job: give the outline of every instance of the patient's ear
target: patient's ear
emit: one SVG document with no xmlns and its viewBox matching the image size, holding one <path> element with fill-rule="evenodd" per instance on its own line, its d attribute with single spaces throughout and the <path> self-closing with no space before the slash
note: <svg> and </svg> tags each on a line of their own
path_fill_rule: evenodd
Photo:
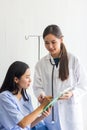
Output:
<svg viewBox="0 0 87 130">
<path fill-rule="evenodd" d="M 18 83 L 19 79 L 16 77 L 14 77 L 14 82 L 17 83 Z"/>
</svg>

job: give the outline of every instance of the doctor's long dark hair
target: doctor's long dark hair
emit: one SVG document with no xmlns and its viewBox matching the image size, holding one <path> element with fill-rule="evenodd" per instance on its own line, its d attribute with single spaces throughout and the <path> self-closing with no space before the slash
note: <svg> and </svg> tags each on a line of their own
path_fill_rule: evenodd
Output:
<svg viewBox="0 0 87 130">
<path fill-rule="evenodd" d="M 61 44 L 61 50 L 60 57 L 59 70 L 59 78 L 63 81 L 67 79 L 69 75 L 68 61 L 67 51 L 64 44 L 62 42 Z M 43 33 L 43 40 L 45 37 L 46 36 L 49 34 L 52 34 L 58 38 L 62 38 L 63 36 L 61 31 L 59 27 L 60 26 L 54 25 L 50 25 L 46 27 Z"/>
<path fill-rule="evenodd" d="M 19 61 L 17 61 L 12 64 L 10 66 L 8 70 L 3 83 L 0 89 L 0 93 L 7 90 L 11 92 L 15 95 L 18 94 L 19 89 L 17 85 L 14 81 L 14 79 L 16 76 L 19 80 L 21 77 L 29 67 L 26 63 Z M 25 100 L 29 100 L 26 90 L 24 90 L 22 89 L 21 93 L 24 99 Z"/>
</svg>

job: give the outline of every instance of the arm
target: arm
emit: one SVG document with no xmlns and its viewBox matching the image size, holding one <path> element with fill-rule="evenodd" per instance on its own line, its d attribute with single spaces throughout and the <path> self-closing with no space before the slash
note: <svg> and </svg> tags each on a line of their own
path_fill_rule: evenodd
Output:
<svg viewBox="0 0 87 130">
<path fill-rule="evenodd" d="M 32 123 L 38 116 L 42 111 L 41 105 L 40 107 L 39 107 L 30 114 L 23 118 L 18 124 L 20 127 L 24 128 L 28 125 Z"/>
<path fill-rule="evenodd" d="M 0 112 L 1 110 L 0 115 L 2 118 L 1 117 L 0 121 L 2 124 L 4 128 L 8 128 L 9 129 L 13 128 L 17 125 L 19 125 L 19 127 L 23 128 L 31 125 L 34 120 L 35 122 L 35 119 L 39 116 L 37 115 L 41 114 L 44 108 L 50 101 L 48 99 L 44 99 L 44 102 L 34 111 L 26 116 L 25 117 L 21 110 L 21 108 L 19 104 L 17 104 L 17 102 L 14 97 L 10 92 L 6 92 L 1 94 L 0 95 Z M 39 120 L 43 118 L 41 118 L 37 121 L 41 121 Z"/>
<path fill-rule="evenodd" d="M 47 111 L 46 111 L 39 117 L 31 123 L 31 129 L 33 127 L 39 122 L 49 115 L 51 111 L 50 107 Z"/>
<path fill-rule="evenodd" d="M 31 128 L 32 127 L 41 120 L 43 119 L 43 116 L 39 117 L 37 116 L 40 114 L 41 114 L 44 108 L 50 101 L 46 98 L 45 98 L 43 103 L 35 110 L 30 114 L 24 117 L 18 124 L 20 127 L 24 128 L 28 125 L 31 124 Z M 38 118 L 37 119 L 37 117 L 38 117 Z"/>
</svg>

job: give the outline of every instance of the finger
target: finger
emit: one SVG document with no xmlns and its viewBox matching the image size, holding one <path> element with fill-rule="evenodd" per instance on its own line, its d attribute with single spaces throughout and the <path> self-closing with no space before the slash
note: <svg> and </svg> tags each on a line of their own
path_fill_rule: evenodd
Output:
<svg viewBox="0 0 87 130">
<path fill-rule="evenodd" d="M 44 98 L 38 97 L 38 100 L 41 104 L 43 102 Z"/>
<path fill-rule="evenodd" d="M 44 99 L 44 95 L 42 95 L 38 96 L 42 99 Z"/>
<path fill-rule="evenodd" d="M 50 110 L 49 112 L 47 111 L 43 112 L 44 117 L 45 116 L 48 116 L 50 114 Z"/>
<path fill-rule="evenodd" d="M 44 97 L 50 101 L 54 98 L 51 96 L 46 96 L 47 97 Z"/>
<path fill-rule="evenodd" d="M 50 96 L 46 96 L 47 98 L 52 99 L 54 97 Z"/>
</svg>

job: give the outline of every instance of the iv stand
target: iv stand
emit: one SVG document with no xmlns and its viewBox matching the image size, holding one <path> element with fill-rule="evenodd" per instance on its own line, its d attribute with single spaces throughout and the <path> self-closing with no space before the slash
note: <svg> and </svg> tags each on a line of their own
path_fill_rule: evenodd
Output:
<svg viewBox="0 0 87 130">
<path fill-rule="evenodd" d="M 43 36 L 39 35 L 28 35 L 28 36 L 27 38 L 25 34 L 25 40 L 28 40 L 31 36 L 32 38 L 35 37 L 38 39 L 38 60 L 40 60 L 40 38 Z"/>
</svg>

